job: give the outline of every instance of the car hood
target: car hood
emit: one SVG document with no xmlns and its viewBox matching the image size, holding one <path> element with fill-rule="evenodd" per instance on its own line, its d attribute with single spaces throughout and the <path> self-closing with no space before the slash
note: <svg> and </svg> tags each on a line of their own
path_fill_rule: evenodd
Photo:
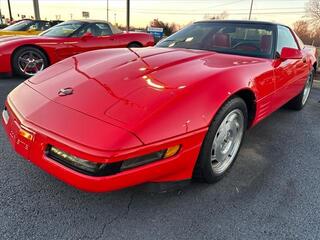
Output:
<svg viewBox="0 0 320 240">
<path fill-rule="evenodd" d="M 21 45 L 24 43 L 34 43 L 46 41 L 55 41 L 58 39 L 56 38 L 52 38 L 35 35 L 29 35 L 31 36 L 25 35 L 7 34 L 1 34 L 1 30 L 0 33 L 0 44 L 5 44 L 9 43 L 9 44 L 17 42 Z M 15 36 L 12 36 L 13 35 Z"/>
<path fill-rule="evenodd" d="M 245 57 L 226 55 L 205 51 L 162 48 L 146 48 L 142 49 L 118 49 L 100 50 L 78 55 L 63 61 L 49 68 L 26 82 L 32 88 L 50 100 L 75 110 L 121 127 L 134 132 L 137 125 L 147 119 L 189 88 L 203 80 L 227 70 L 228 68 L 257 63 L 259 60 Z M 73 88 L 73 94 L 66 96 L 59 96 L 59 90 L 67 88 Z"/>
</svg>

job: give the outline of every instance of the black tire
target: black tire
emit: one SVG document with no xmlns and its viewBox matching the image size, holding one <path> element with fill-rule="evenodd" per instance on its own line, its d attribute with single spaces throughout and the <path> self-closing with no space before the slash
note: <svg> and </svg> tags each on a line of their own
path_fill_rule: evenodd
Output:
<svg viewBox="0 0 320 240">
<path fill-rule="evenodd" d="M 299 95 L 295 97 L 290 101 L 288 102 L 286 106 L 290 109 L 298 111 L 303 109 L 306 104 L 308 101 L 312 87 L 315 73 L 314 74 L 314 70 L 312 70 L 309 75 L 304 88 Z M 304 95 L 305 97 L 305 91 L 307 87 L 311 87 L 311 88 L 305 101 Z M 308 85 L 309 84 L 311 85 Z"/>
<path fill-rule="evenodd" d="M 130 43 L 128 46 L 128 48 L 139 48 L 143 47 L 142 44 L 138 43 L 133 42 L 135 43 Z"/>
<path fill-rule="evenodd" d="M 33 74 L 24 72 L 20 67 L 19 64 L 20 64 L 19 61 L 20 58 L 28 58 L 26 57 L 31 51 L 33 58 L 34 56 L 35 60 L 39 60 L 42 59 L 43 61 L 43 67 L 40 67 L 41 71 L 42 70 L 49 66 L 49 62 L 47 56 L 40 50 L 34 47 L 22 47 L 15 52 L 12 58 L 12 65 L 14 74 L 15 74 L 24 78 L 28 78 L 31 77 L 37 73 L 35 69 Z M 39 63 L 37 66 L 39 66 L 40 62 Z"/>
<path fill-rule="evenodd" d="M 246 104 L 243 99 L 238 97 L 234 97 L 227 101 L 223 106 L 218 112 L 214 118 L 210 126 L 201 148 L 201 149 L 195 168 L 194 173 L 194 177 L 205 181 L 208 183 L 213 183 L 219 181 L 227 172 L 231 167 L 236 159 L 242 144 L 244 135 L 247 128 L 248 120 L 248 112 Z M 212 155 L 212 149 L 213 143 L 218 133 L 217 133 L 222 123 L 229 114 L 234 111 L 241 111 L 243 115 L 243 130 L 240 142 L 238 149 L 234 152 L 234 156 L 230 163 L 227 167 L 223 172 L 218 173 L 213 170 L 211 157 Z"/>
</svg>

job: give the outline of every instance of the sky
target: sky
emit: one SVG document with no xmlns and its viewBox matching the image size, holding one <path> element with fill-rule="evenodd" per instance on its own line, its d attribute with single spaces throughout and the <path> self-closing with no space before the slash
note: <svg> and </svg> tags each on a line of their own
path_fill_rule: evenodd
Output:
<svg viewBox="0 0 320 240">
<path fill-rule="evenodd" d="M 248 19 L 248 17 L 251 0 L 131 0 L 131 25 L 137 27 L 146 27 L 154 18 L 167 22 L 174 22 L 182 26 L 186 25 L 193 21 L 202 20 L 210 16 L 218 15 L 225 11 L 228 15 L 227 19 Z M 107 0 L 39 0 L 41 18 L 51 20 L 59 18 L 63 20 L 76 19 L 82 19 L 82 12 L 86 11 L 90 13 L 90 19 L 107 20 Z M 252 16 L 252 19 L 277 22 L 292 25 L 296 21 L 305 17 L 305 6 L 309 0 L 254 0 Z M 126 0 L 109 0 L 109 22 L 125 25 L 126 21 Z M 18 15 L 25 15 L 29 17 L 34 15 L 33 10 L 33 4 L 32 0 L 11 0 L 12 13 L 15 19 L 19 19 Z M 7 0 L 0 0 L 1 13 L 8 17 L 8 9 Z"/>
</svg>

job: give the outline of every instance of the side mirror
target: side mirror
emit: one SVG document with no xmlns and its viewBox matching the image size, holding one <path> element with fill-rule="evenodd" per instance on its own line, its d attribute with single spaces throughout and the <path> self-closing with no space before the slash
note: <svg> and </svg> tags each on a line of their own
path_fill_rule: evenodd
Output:
<svg viewBox="0 0 320 240">
<path fill-rule="evenodd" d="M 82 34 L 84 35 L 80 38 L 85 41 L 90 39 L 94 37 L 93 36 L 92 33 L 88 32 L 84 33 L 86 34 Z"/>
<path fill-rule="evenodd" d="M 281 52 L 280 59 L 284 61 L 290 59 L 302 59 L 303 57 L 302 52 L 300 50 L 292 48 L 285 48 L 287 47 L 283 48 Z"/>
</svg>

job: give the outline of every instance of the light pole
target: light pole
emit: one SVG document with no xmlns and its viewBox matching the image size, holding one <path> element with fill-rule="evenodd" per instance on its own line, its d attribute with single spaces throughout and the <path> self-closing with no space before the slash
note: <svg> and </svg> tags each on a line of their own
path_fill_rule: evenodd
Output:
<svg viewBox="0 0 320 240">
<path fill-rule="evenodd" d="M 9 11 L 10 21 L 13 21 L 12 13 L 11 9 L 11 5 L 10 0 L 6 1 L 8 2 L 8 9 Z"/>
<path fill-rule="evenodd" d="M 127 0 L 127 31 L 131 30 L 130 29 L 130 0 Z"/>
<path fill-rule="evenodd" d="M 107 0 L 107 22 L 109 22 L 109 0 Z"/>
<path fill-rule="evenodd" d="M 40 15 L 39 4 L 38 0 L 33 0 L 34 12 L 35 18 L 36 20 L 40 20 Z"/>
<path fill-rule="evenodd" d="M 248 19 L 251 20 L 252 11 L 253 7 L 253 1 L 255 0 L 251 0 L 251 4 L 250 8 L 249 17 Z"/>
<path fill-rule="evenodd" d="M 3 24 L 2 14 L 1 9 L 1 0 L 0 1 L 0 24 Z"/>
</svg>

